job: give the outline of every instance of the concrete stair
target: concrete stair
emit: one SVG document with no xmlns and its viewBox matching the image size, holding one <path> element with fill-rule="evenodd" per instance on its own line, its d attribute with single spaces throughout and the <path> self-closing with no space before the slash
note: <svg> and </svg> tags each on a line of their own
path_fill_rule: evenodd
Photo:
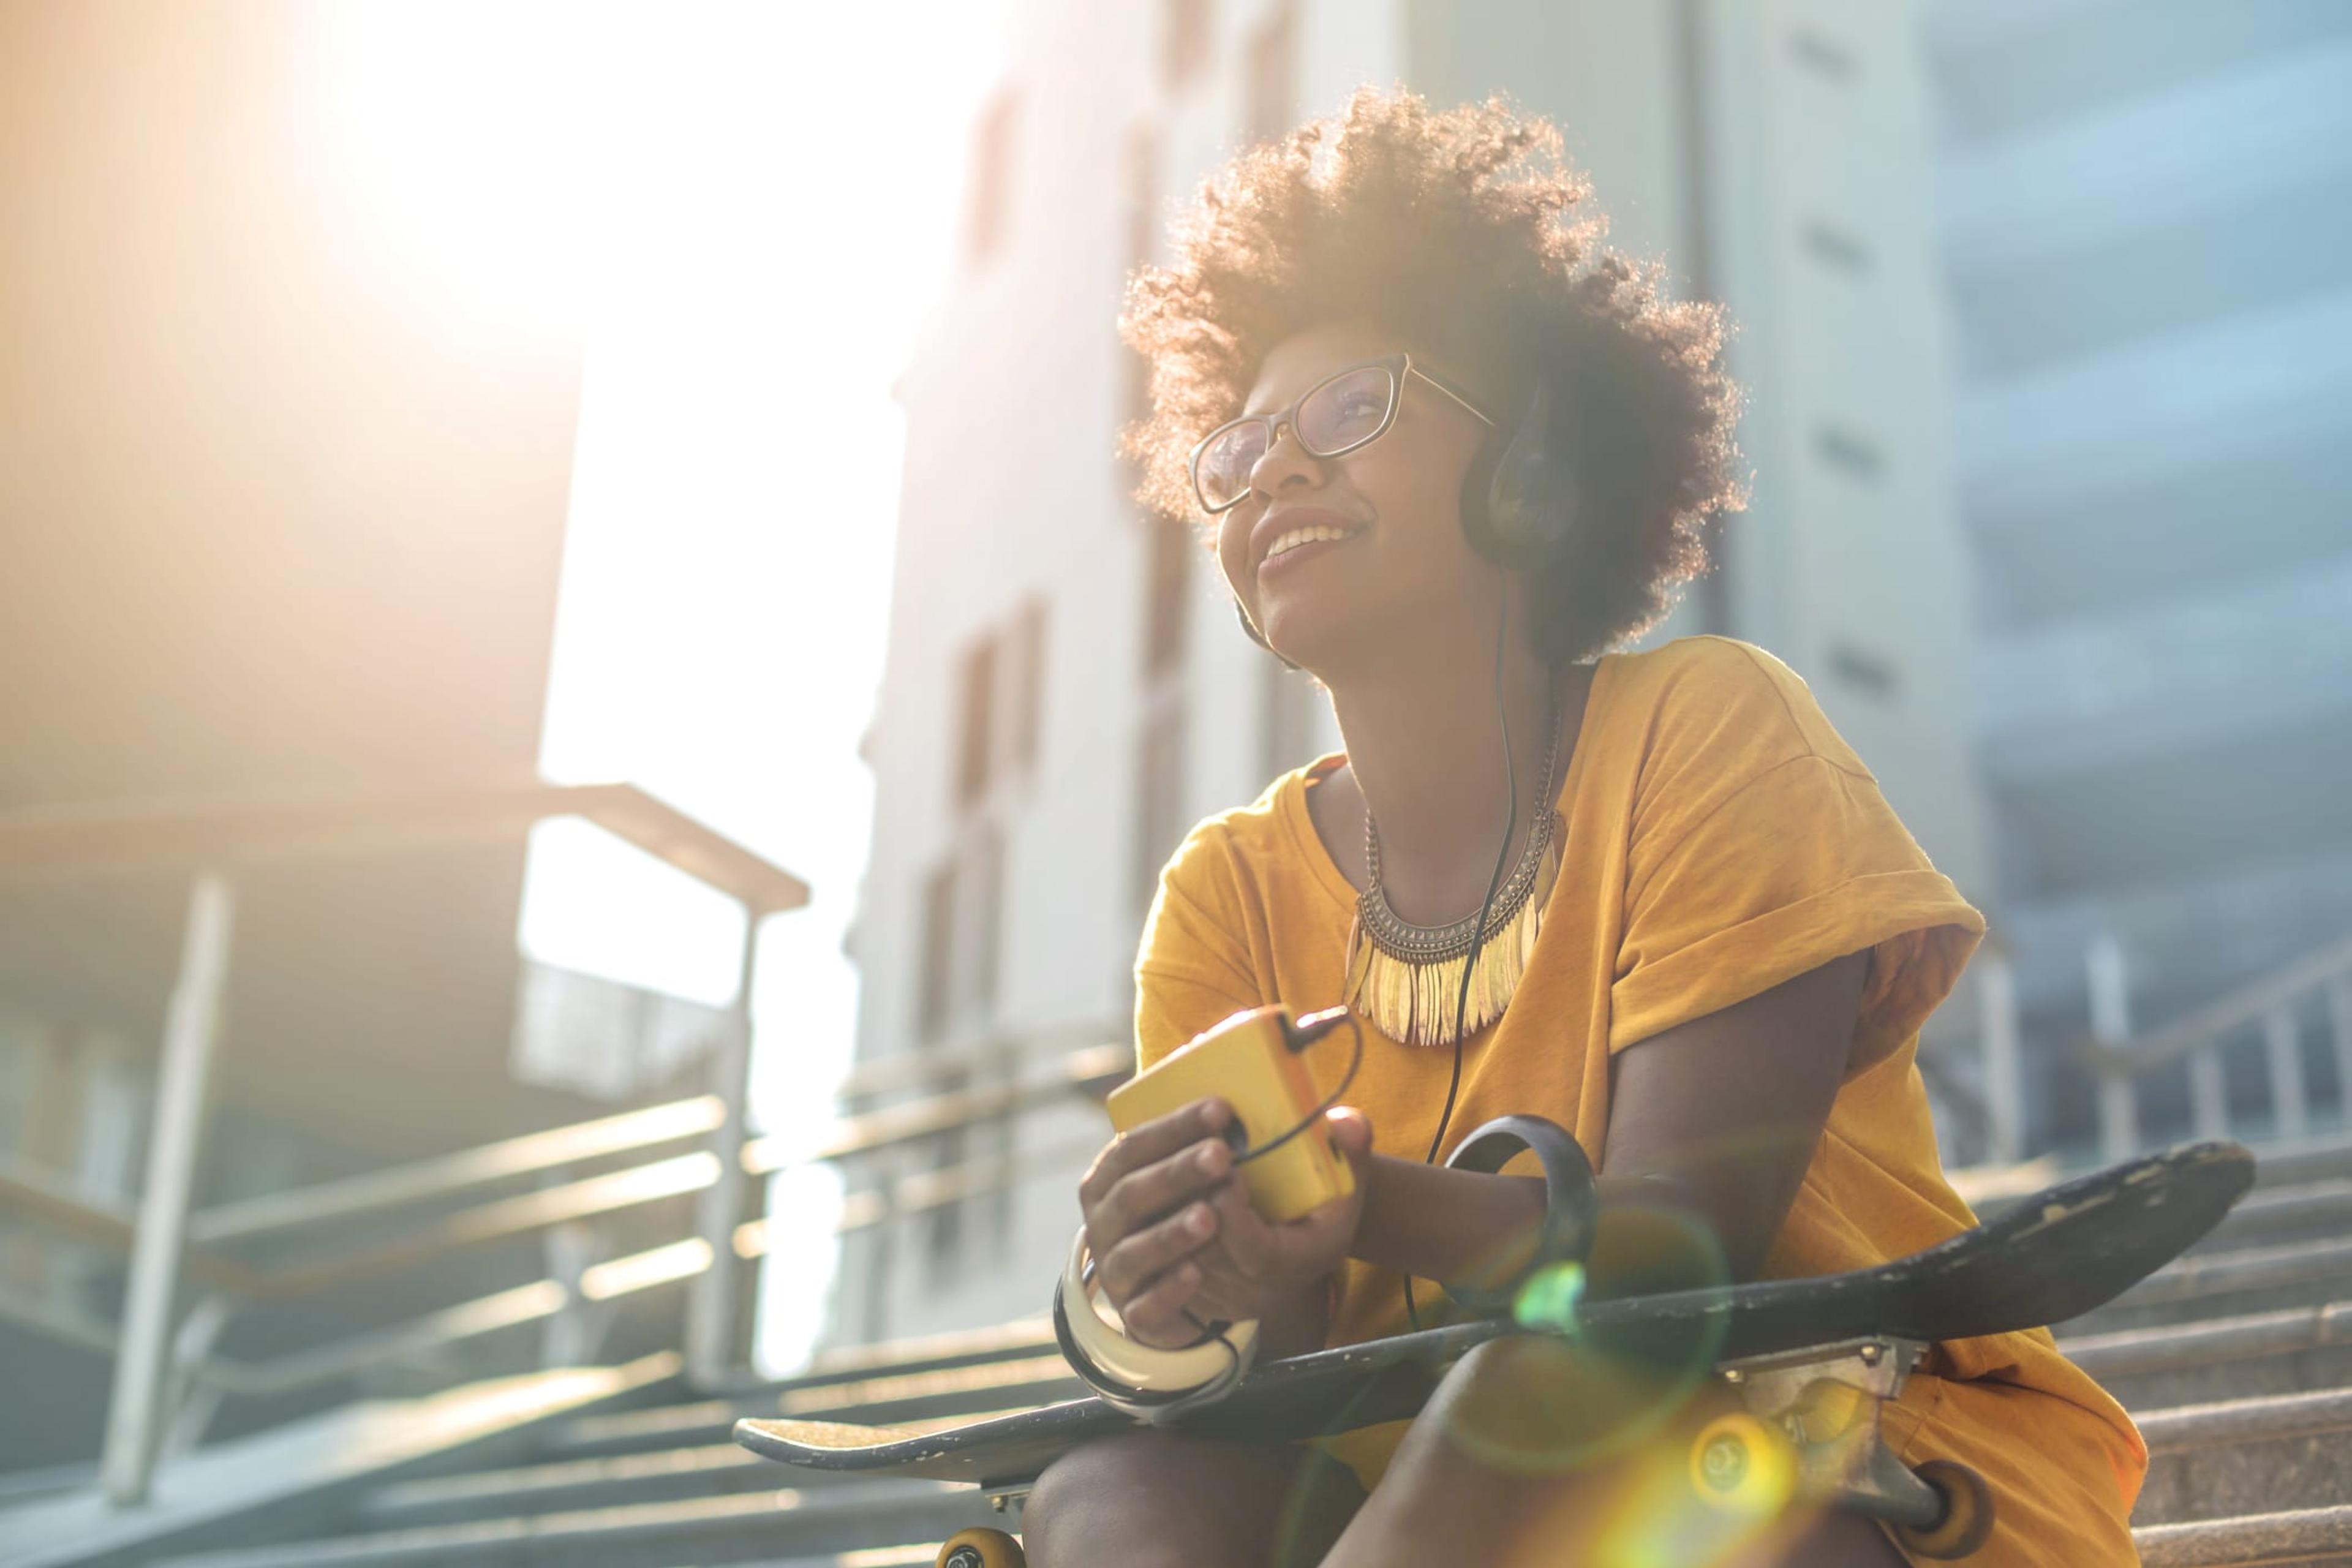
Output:
<svg viewBox="0 0 2352 1568">
<path fill-rule="evenodd" d="M 291 1524 L 258 1516 L 244 1539 L 195 1551 L 93 1553 L 83 1563 L 158 1563 L 169 1568 L 329 1568 L 422 1564 L 632 1568 L 722 1563 L 788 1568 L 920 1568 L 946 1533 L 994 1518 L 978 1495 L 940 1484 L 794 1475 L 754 1458 L 728 1439 L 736 1417 L 759 1413 L 882 1424 L 1034 1406 L 1078 1393 L 1040 1321 L 840 1358 L 799 1379 L 706 1397 L 614 1404 L 541 1422 L 524 1444 L 479 1448 L 349 1489 Z M 2137 1517 L 2143 1560 L 2154 1568 L 2352 1563 L 2352 1142 L 2279 1151 L 2263 1158 L 2262 1184 L 2215 1237 L 2114 1303 L 2059 1330 L 2062 1343 L 2132 1408 L 2151 1447 L 2152 1467 Z"/>
</svg>

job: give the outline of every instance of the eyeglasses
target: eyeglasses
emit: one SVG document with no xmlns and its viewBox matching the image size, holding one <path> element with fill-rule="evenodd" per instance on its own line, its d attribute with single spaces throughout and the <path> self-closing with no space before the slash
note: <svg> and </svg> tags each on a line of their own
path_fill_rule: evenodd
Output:
<svg viewBox="0 0 2352 1568">
<path fill-rule="evenodd" d="M 1188 461 L 1197 497 L 1205 510 L 1213 515 L 1231 509 L 1249 495 L 1252 471 L 1287 425 L 1304 452 L 1321 460 L 1358 449 L 1385 434 L 1393 423 L 1405 378 L 1417 375 L 1492 428 L 1496 422 L 1457 390 L 1412 364 L 1409 353 L 1400 353 L 1344 368 L 1309 388 L 1286 409 L 1274 416 L 1246 416 L 1217 427 L 1194 447 Z"/>
</svg>

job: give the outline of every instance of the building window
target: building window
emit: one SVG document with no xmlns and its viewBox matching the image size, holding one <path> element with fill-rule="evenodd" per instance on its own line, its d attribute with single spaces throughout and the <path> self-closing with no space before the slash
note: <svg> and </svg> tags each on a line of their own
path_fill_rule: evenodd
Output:
<svg viewBox="0 0 2352 1568">
<path fill-rule="evenodd" d="M 1040 754 L 1046 657 L 1046 604 L 1042 597 L 1033 597 L 1024 602 L 1008 632 L 1006 661 L 1008 772 L 1024 775 L 1034 770 Z"/>
<path fill-rule="evenodd" d="M 1811 27 L 1799 27 L 1790 36 L 1790 53 L 1800 64 L 1826 79 L 1843 83 L 1853 80 L 1859 73 L 1859 62 L 1850 47 L 1840 41 Z"/>
<path fill-rule="evenodd" d="M 1210 0 L 1161 0 L 1161 58 L 1163 84 L 1172 90 L 1192 79 L 1207 64 L 1211 57 L 1213 30 Z"/>
<path fill-rule="evenodd" d="M 919 987 L 919 1037 L 926 1044 L 937 1041 L 945 1031 L 950 1006 L 952 942 L 955 920 L 955 878 L 952 861 L 935 868 L 925 879 L 921 906 L 923 921 Z"/>
<path fill-rule="evenodd" d="M 1819 219 L 1813 219 L 1805 224 L 1801 232 L 1802 243 L 1809 253 L 1822 263 L 1856 275 L 1867 271 L 1870 261 L 1869 248 L 1862 238 L 1849 231 Z"/>
<path fill-rule="evenodd" d="M 1823 459 L 1858 480 L 1873 482 L 1877 480 L 1885 466 L 1884 453 L 1876 442 L 1854 430 L 1829 424 L 1816 432 L 1816 448 Z"/>
<path fill-rule="evenodd" d="M 1148 683 L 1180 668 L 1188 645 L 1190 597 L 1194 559 L 1200 549 L 1190 525 L 1155 517 L 1145 521 L 1146 605 L 1142 672 Z"/>
<path fill-rule="evenodd" d="M 969 837 L 959 869 L 961 898 L 955 940 L 960 959 L 959 1011 L 978 1019 L 992 1015 L 998 995 L 1003 921 L 1003 851 L 1002 832 L 990 823 Z"/>
<path fill-rule="evenodd" d="M 919 979 L 919 1037 L 924 1044 L 937 1043 L 959 1029 L 982 1024 L 994 1013 L 1002 963 L 1004 891 L 1003 833 L 995 824 L 984 820 L 960 830 L 954 846 L 926 878 L 922 900 L 923 925 Z"/>
<path fill-rule="evenodd" d="M 966 1232 L 963 1204 L 956 1188 L 967 1176 L 971 1142 L 969 1126 L 956 1126 L 931 1139 L 929 1180 L 921 1194 L 928 1200 L 924 1236 L 929 1262 L 934 1271 L 950 1272 L 960 1260 Z M 970 1074 L 955 1073 L 939 1079 L 936 1090 L 944 1098 L 966 1092 L 971 1086 Z"/>
<path fill-rule="evenodd" d="M 1891 660 L 1846 642 L 1832 642 L 1828 648 L 1827 660 L 1831 672 L 1843 684 L 1883 700 L 1891 700 L 1899 694 L 1900 676 Z"/>
<path fill-rule="evenodd" d="M 1042 597 L 1026 599 L 1008 622 L 976 637 L 961 655 L 956 679 L 958 731 L 954 741 L 952 794 L 957 811 L 967 816 L 978 810 L 1003 786 L 1034 771 L 1042 742 L 1047 647 L 1047 605 Z"/>
<path fill-rule="evenodd" d="M 959 656 L 954 676 L 957 701 L 950 740 L 951 816 L 948 850 L 925 877 L 917 988 L 919 1038 L 929 1044 L 987 1020 L 994 1012 L 1002 958 L 1004 891 L 1004 829 L 1013 791 L 1034 774 L 1042 754 L 1048 636 L 1048 601 L 1033 595 L 1008 619 L 976 637 Z"/>
<path fill-rule="evenodd" d="M 1245 131 L 1248 141 L 1260 142 L 1280 137 L 1290 129 L 1297 111 L 1298 65 L 1297 0 L 1279 0 L 1250 39 L 1247 53 L 1247 96 Z"/>
<path fill-rule="evenodd" d="M 1001 91 L 982 112 L 974 132 L 970 201 L 967 214 L 966 246 L 968 259 L 976 264 L 988 258 L 1002 246 L 1009 230 L 1019 99 L 1010 89 Z"/>
<path fill-rule="evenodd" d="M 1137 907 L 1148 907 L 1157 889 L 1160 872 L 1182 836 L 1184 825 L 1181 819 L 1186 713 L 1180 689 L 1165 687 L 1150 704 L 1138 742 L 1137 765 L 1138 778 L 1136 828 L 1130 872 Z"/>
<path fill-rule="evenodd" d="M 1129 130 L 1123 162 L 1123 196 L 1127 216 L 1125 278 L 1154 260 L 1158 246 L 1160 144 L 1157 133 L 1148 126 L 1137 126 Z M 1122 342 L 1118 348 L 1121 363 L 1120 418 L 1122 426 L 1134 423 L 1149 412 L 1149 362 Z M 1130 468 L 1130 485 L 1141 478 Z"/>
<path fill-rule="evenodd" d="M 955 800 L 959 807 L 969 811 L 983 799 L 992 786 L 995 763 L 998 665 L 997 639 L 990 634 L 976 640 L 963 654 L 957 684 L 961 733 L 956 752 Z"/>
</svg>

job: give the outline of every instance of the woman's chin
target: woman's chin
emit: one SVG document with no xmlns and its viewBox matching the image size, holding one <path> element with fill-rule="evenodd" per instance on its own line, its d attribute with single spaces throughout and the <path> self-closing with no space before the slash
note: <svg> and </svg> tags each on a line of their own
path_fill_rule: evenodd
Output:
<svg viewBox="0 0 2352 1568">
<path fill-rule="evenodd" d="M 1347 663 L 1353 644 L 1360 640 L 1360 633 L 1342 616 L 1332 613 L 1328 606 L 1301 605 L 1278 610 L 1269 616 L 1265 627 L 1270 645 L 1291 663 L 1320 675 L 1334 666 Z"/>
</svg>

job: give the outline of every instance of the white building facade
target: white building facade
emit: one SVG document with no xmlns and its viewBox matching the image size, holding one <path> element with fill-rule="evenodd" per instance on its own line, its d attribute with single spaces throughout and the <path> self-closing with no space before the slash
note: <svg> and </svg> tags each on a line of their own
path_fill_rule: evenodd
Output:
<svg viewBox="0 0 2352 1568">
<path fill-rule="evenodd" d="M 2063 1145 L 2089 1137 L 2092 1088 L 2070 1047 L 2093 1026 L 2115 1036 L 2158 1026 L 2352 932 L 2352 477 L 2341 456 L 2352 447 L 2352 7 L 2284 0 L 1940 0 L 1920 33 L 1936 109 L 1941 240 L 1953 309 L 1959 496 L 1977 586 L 1981 781 L 1997 857 L 1992 889 L 2015 961 L 2028 1041 L 2030 1142 Z M 2272 1021 L 2273 1038 L 2228 1041 L 2202 1115 L 2189 1115 L 2190 1075 L 2176 1068 L 2140 1085 L 2139 1121 L 2160 1136 L 2225 1120 L 2241 1133 L 2299 1131 L 2296 1086 L 2340 1116 L 2352 1074 L 2347 1016 L 2301 1005 Z"/>
<path fill-rule="evenodd" d="M 835 1342 L 921 1334 L 1039 1313 L 1076 1216 L 1075 1181 L 1108 1131 L 1097 1107 L 1068 1090 L 1073 1047 L 1128 1042 L 1133 951 L 1159 865 L 1194 820 L 1256 796 L 1275 775 L 1339 744 L 1320 696 L 1243 638 L 1212 562 L 1185 531 L 1146 521 L 1113 454 L 1140 384 L 1114 324 L 1129 269 L 1164 253 L 1166 221 L 1208 171 L 1244 143 L 1335 109 L 1357 84 L 1403 82 L 1442 105 L 1503 92 L 1560 124 L 1623 251 L 1667 260 L 1677 292 L 1723 299 L 1738 324 L 1733 363 L 1751 399 L 1742 435 L 1756 500 L 1732 525 L 1726 572 L 1695 589 L 1663 635 L 1717 628 L 1762 643 L 1806 676 L 1932 855 L 1973 893 L 1990 873 L 1973 764 L 1969 577 L 1954 494 L 1943 305 L 1933 238 L 1927 111 L 1911 16 L 1883 0 L 1620 0 L 1565 6 L 1538 0 L 1036 0 L 1024 15 L 1008 76 L 976 129 L 964 265 L 898 390 L 908 426 L 892 622 L 880 705 L 865 750 L 877 779 L 875 845 L 850 948 L 864 978 Z"/>
</svg>

